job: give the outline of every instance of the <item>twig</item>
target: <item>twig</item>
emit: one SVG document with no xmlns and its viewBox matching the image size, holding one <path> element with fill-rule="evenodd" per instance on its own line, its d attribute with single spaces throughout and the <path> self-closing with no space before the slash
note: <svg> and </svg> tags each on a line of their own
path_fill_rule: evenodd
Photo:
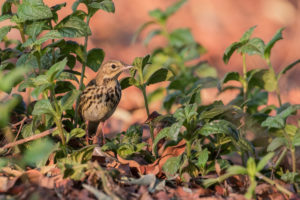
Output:
<svg viewBox="0 0 300 200">
<path fill-rule="evenodd" d="M 54 128 L 43 132 L 29 137 L 13 142 L 10 143 L 5 145 L 6 146 L 1 147 L 0 149 L 6 149 L 12 147 L 16 145 L 18 145 L 34 140 L 44 137 L 54 132 L 57 128 Z"/>
<path fill-rule="evenodd" d="M 18 126 L 18 125 L 22 124 L 28 119 L 26 115 L 22 120 L 16 123 L 11 125 L 12 128 L 13 126 L 13 128 Z"/>
<path fill-rule="evenodd" d="M 16 141 L 23 127 L 25 120 L 26 122 L 27 117 L 25 116 L 21 121 L 16 124 L 19 124 L 20 122 L 20 127 L 15 138 L 13 142 L 17 142 Z M 10 148 L 7 153 L 9 153 L 12 149 L 13 148 Z"/>
<path fill-rule="evenodd" d="M 262 174 L 258 172 L 256 172 L 256 176 L 261 179 L 265 181 L 271 185 L 275 186 L 279 191 L 289 196 L 290 198 L 293 194 L 293 193 L 285 188 L 285 187 L 282 186 L 276 182 L 270 179 Z"/>
</svg>

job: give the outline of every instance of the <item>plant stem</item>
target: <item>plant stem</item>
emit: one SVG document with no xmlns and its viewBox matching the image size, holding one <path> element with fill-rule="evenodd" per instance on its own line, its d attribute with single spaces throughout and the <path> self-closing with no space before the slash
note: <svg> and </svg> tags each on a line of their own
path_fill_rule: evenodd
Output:
<svg viewBox="0 0 300 200">
<path fill-rule="evenodd" d="M 243 86 L 243 99 L 245 103 L 247 99 L 247 90 L 248 86 L 247 77 L 247 71 L 246 60 L 246 56 L 243 52 L 242 56 L 243 62 L 243 79 L 244 77 Z M 247 105 L 245 104 L 244 109 L 245 114 L 247 110 Z"/>
<path fill-rule="evenodd" d="M 24 28 L 23 24 L 19 24 L 18 26 L 20 33 L 22 42 L 23 44 L 26 40 L 24 32 Z"/>
<path fill-rule="evenodd" d="M 59 132 L 61 139 L 63 147 L 63 151 L 65 152 L 66 155 L 65 149 L 66 151 L 65 146 L 66 148 L 66 142 L 63 129 L 61 121 L 61 116 L 60 112 L 61 113 L 57 100 L 55 96 L 54 85 L 52 85 L 50 91 L 50 95 L 54 102 L 55 110 L 57 115 L 55 117 L 54 115 L 54 120 L 59 131 Z"/>
<path fill-rule="evenodd" d="M 279 157 L 275 164 L 275 166 L 273 168 L 275 171 L 276 169 L 279 165 L 286 154 L 287 150 L 287 149 L 285 146 Z"/>
<path fill-rule="evenodd" d="M 55 116 L 54 118 L 55 118 L 54 120 L 59 131 L 59 134 L 61 138 L 62 144 L 62 149 L 65 155 L 67 155 L 66 148 L 66 142 L 63 129 L 60 117 L 58 120 Z"/>
<path fill-rule="evenodd" d="M 277 84 L 276 89 L 276 94 L 279 104 L 280 108 L 282 105 L 282 103 L 280 95 L 280 90 L 278 86 L 278 80 L 276 77 L 276 86 Z"/>
<path fill-rule="evenodd" d="M 82 68 L 80 80 L 79 86 L 79 90 L 82 91 L 83 89 L 83 82 L 85 71 L 87 60 L 87 50 L 88 40 L 88 36 L 86 33 L 84 44 L 84 48 L 85 58 L 82 63 Z M 79 99 L 78 97 L 76 101 L 75 114 L 75 127 L 77 126 L 78 120 L 78 111 L 77 113 L 79 104 Z M 86 22 L 89 27 L 90 18 L 89 14 L 87 17 L 87 21 Z"/>
<path fill-rule="evenodd" d="M 275 186 L 277 189 L 283 193 L 287 194 L 290 197 L 294 194 L 279 184 L 265 176 L 259 172 L 256 172 L 256 177 L 258 177 L 258 178 L 263 180 L 268 183 Z"/>
<path fill-rule="evenodd" d="M 147 114 L 148 118 L 150 114 L 149 110 L 147 97 L 146 93 L 146 89 L 144 85 L 140 87 L 142 88 L 141 89 L 143 94 L 145 105 L 146 110 Z"/>
<path fill-rule="evenodd" d="M 186 141 L 187 150 L 186 148 L 187 152 L 187 156 L 189 160 L 191 156 L 191 141 L 187 140 Z"/>
<path fill-rule="evenodd" d="M 247 91 L 248 85 L 247 74 L 246 57 L 246 56 L 243 52 L 242 56 L 243 64 L 243 80 L 244 78 L 243 83 L 243 102 L 244 102 L 243 111 L 244 113 L 243 120 L 244 126 L 243 124 L 242 130 L 245 137 L 246 133 L 246 120 L 247 104 L 246 105 L 247 97 Z M 244 155 L 246 155 L 245 153 Z"/>
</svg>

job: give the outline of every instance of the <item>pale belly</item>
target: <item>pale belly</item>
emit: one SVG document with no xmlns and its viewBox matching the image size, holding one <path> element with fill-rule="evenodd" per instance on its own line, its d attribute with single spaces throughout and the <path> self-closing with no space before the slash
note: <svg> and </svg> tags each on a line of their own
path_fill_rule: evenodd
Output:
<svg viewBox="0 0 300 200">
<path fill-rule="evenodd" d="M 83 113 L 83 116 L 85 120 L 92 121 L 96 122 L 103 121 L 107 120 L 114 112 L 119 102 L 118 102 L 115 104 L 111 103 L 107 103 L 107 105 L 104 101 L 104 103 L 92 103 L 90 107 Z"/>
<path fill-rule="evenodd" d="M 108 87 L 101 86 L 91 85 L 86 88 L 81 95 L 80 100 L 79 110 L 84 120 L 87 121 L 98 122 L 107 120 L 114 112 L 119 103 L 121 96 L 121 89 L 119 84 L 118 81 L 115 85 L 111 85 Z"/>
</svg>

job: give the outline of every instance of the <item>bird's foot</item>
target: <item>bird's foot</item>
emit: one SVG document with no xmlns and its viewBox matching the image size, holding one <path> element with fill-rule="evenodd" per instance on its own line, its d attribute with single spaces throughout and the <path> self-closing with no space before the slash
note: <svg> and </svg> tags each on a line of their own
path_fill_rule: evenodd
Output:
<svg viewBox="0 0 300 200">
<path fill-rule="evenodd" d="M 105 138 L 104 137 L 100 137 L 96 135 L 93 137 L 93 144 L 98 144 L 99 146 L 103 146 L 105 143 Z"/>
</svg>

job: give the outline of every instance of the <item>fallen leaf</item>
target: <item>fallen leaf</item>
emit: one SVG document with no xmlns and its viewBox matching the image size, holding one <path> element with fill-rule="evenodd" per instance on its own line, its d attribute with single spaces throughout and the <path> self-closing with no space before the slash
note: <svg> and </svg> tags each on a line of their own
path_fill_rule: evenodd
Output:
<svg viewBox="0 0 300 200">
<path fill-rule="evenodd" d="M 216 185 L 215 188 L 215 190 L 217 194 L 222 196 L 225 195 L 226 191 L 224 188 L 219 185 Z"/>
<path fill-rule="evenodd" d="M 0 177 L 0 193 L 4 193 L 11 189 L 15 184 L 16 182 L 19 178 L 20 177 Z"/>
<path fill-rule="evenodd" d="M 35 169 L 30 170 L 26 171 L 26 174 L 30 183 L 42 187 L 50 189 L 53 189 L 55 185 L 56 180 L 60 179 L 59 178 L 58 176 L 53 177 L 49 177 L 45 176 L 39 171 Z"/>
</svg>

